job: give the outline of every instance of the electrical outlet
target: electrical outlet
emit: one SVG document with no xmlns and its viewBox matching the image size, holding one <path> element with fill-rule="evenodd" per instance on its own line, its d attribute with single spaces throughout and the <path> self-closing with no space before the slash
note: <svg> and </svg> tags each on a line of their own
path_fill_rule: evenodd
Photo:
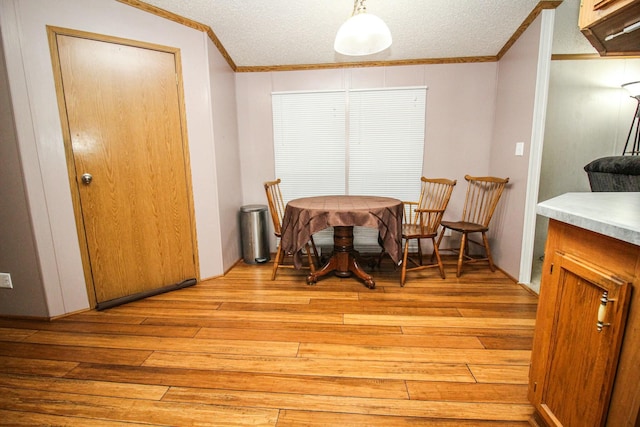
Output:
<svg viewBox="0 0 640 427">
<path fill-rule="evenodd" d="M 446 228 L 444 232 L 444 236 L 450 236 L 452 235 L 452 231 L 450 229 Z"/>
<path fill-rule="evenodd" d="M 13 288 L 10 274 L 8 273 L 0 273 L 0 288 L 6 288 L 11 289 Z"/>
</svg>

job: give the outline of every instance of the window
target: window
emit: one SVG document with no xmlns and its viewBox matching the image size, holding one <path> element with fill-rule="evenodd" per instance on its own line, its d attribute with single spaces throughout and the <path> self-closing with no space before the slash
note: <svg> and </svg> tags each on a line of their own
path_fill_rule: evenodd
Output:
<svg viewBox="0 0 640 427">
<path fill-rule="evenodd" d="M 420 178 L 422 174 L 424 139 L 426 88 L 419 89 L 367 90 L 349 92 L 349 137 L 347 143 L 348 159 L 348 194 L 357 194 L 393 197 L 403 200 L 415 200 L 420 189 Z"/>
<path fill-rule="evenodd" d="M 274 146 L 276 178 L 282 178 L 281 187 L 285 201 L 301 197 L 332 194 L 345 194 L 346 183 L 345 166 L 347 155 L 345 144 L 346 116 L 345 91 L 336 92 L 288 93 L 272 94 L 273 114 Z"/>
<path fill-rule="evenodd" d="M 426 87 L 413 88 L 312 92 L 281 92 L 272 94 L 275 164 L 276 176 L 282 179 L 281 187 L 286 201 L 301 197 L 332 194 L 352 194 L 386 196 L 406 200 L 415 200 L 420 190 L 420 179 L 422 172 L 425 120 Z M 377 230 L 356 227 L 355 234 L 357 247 L 377 247 Z M 332 234 L 329 230 L 313 237 L 323 246 L 332 244 Z"/>
</svg>

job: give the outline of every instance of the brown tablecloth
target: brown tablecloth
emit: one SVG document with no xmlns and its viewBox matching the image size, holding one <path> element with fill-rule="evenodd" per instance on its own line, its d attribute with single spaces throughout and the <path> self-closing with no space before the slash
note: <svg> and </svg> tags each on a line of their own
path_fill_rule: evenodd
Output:
<svg viewBox="0 0 640 427">
<path fill-rule="evenodd" d="M 311 235 L 326 228 L 336 226 L 364 226 L 378 229 L 385 249 L 396 264 L 401 260 L 401 239 L 403 208 L 401 201 L 393 198 L 370 196 L 341 196 L 335 195 L 303 198 L 292 200 L 287 204 L 284 215 L 281 233 L 281 241 L 282 249 L 290 253 L 297 254 L 309 242 Z M 298 269 L 301 265 L 301 256 L 294 256 L 294 263 Z"/>
</svg>

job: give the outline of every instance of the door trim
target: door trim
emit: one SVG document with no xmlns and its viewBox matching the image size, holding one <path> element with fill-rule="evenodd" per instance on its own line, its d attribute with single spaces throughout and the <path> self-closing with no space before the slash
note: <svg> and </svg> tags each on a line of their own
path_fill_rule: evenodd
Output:
<svg viewBox="0 0 640 427">
<path fill-rule="evenodd" d="M 94 308 L 97 304 L 96 292 L 91 269 L 88 244 L 83 222 L 79 189 L 76 179 L 76 172 L 63 88 L 61 68 L 58 53 L 57 35 L 61 35 L 154 50 L 175 55 L 176 77 L 180 115 L 180 121 L 184 162 L 186 177 L 188 204 L 188 213 L 191 225 L 191 236 L 193 251 L 196 280 L 200 282 L 200 275 L 192 181 L 186 119 L 180 50 L 176 48 L 100 34 L 53 26 L 47 26 L 47 35 L 49 43 L 55 87 L 62 132 L 71 195 L 85 281 L 90 307 Z"/>
</svg>

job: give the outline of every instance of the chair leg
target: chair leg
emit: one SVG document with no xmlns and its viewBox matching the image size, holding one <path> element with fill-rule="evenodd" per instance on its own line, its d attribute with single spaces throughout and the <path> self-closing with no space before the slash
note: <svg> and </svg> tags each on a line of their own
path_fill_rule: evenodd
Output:
<svg viewBox="0 0 640 427">
<path fill-rule="evenodd" d="M 380 233 L 378 233 L 377 240 L 377 242 L 381 249 L 381 251 L 375 264 L 376 265 L 374 266 L 379 268 L 384 257 L 387 253 L 384 247 L 384 243 L 380 235 Z"/>
<path fill-rule="evenodd" d="M 432 240 L 434 250 L 432 256 L 435 255 L 442 279 L 445 279 L 445 275 L 444 268 L 440 255 L 438 247 L 436 244 L 435 236 Z"/>
<path fill-rule="evenodd" d="M 382 249 L 378 257 L 377 261 L 375 265 L 376 267 L 380 267 L 383 258 L 386 253 L 387 252 L 383 249 Z"/>
<path fill-rule="evenodd" d="M 434 243 L 434 250 L 437 245 L 438 249 L 444 236 L 445 230 L 445 229 L 443 226 L 442 229 L 437 241 L 437 242 Z M 429 261 L 433 262 L 434 261 L 435 251 L 431 253 L 431 260 Z"/>
<path fill-rule="evenodd" d="M 444 236 L 446 228 L 444 227 L 443 226 L 440 235 L 438 236 L 437 245 L 439 247 Z"/>
<path fill-rule="evenodd" d="M 415 239 L 417 240 L 418 252 L 419 261 L 419 265 L 423 266 L 423 256 L 421 246 L 421 239 Z"/>
<path fill-rule="evenodd" d="M 313 236 L 311 236 L 310 239 L 311 244 L 315 258 L 316 267 L 318 268 L 321 266 L 321 262 L 317 248 L 314 241 Z"/>
<path fill-rule="evenodd" d="M 309 243 L 308 242 L 305 246 L 305 252 L 306 250 L 309 266 L 311 273 L 315 273 L 316 269 L 314 260 L 312 258 L 311 251 Z"/>
<path fill-rule="evenodd" d="M 462 271 L 462 267 L 465 255 L 467 240 L 467 233 L 461 233 L 461 241 L 459 254 L 457 266 L 457 272 L 456 277 L 460 277 Z"/>
<path fill-rule="evenodd" d="M 406 278 L 407 265 L 408 261 L 408 255 L 409 243 L 410 239 L 406 239 L 404 248 L 402 265 L 401 274 L 401 278 L 400 283 L 401 287 L 404 287 L 405 282 Z"/>
<path fill-rule="evenodd" d="M 280 244 L 278 244 L 278 246 L 275 258 L 274 263 L 271 280 L 275 280 L 277 270 L 280 263 L 281 263 L 282 249 Z"/>
<path fill-rule="evenodd" d="M 482 232 L 482 236 L 483 242 L 485 249 L 486 254 L 489 264 L 491 271 L 494 272 L 495 270 L 495 266 L 494 266 L 490 250 L 489 245 L 488 239 L 485 232 Z"/>
</svg>

